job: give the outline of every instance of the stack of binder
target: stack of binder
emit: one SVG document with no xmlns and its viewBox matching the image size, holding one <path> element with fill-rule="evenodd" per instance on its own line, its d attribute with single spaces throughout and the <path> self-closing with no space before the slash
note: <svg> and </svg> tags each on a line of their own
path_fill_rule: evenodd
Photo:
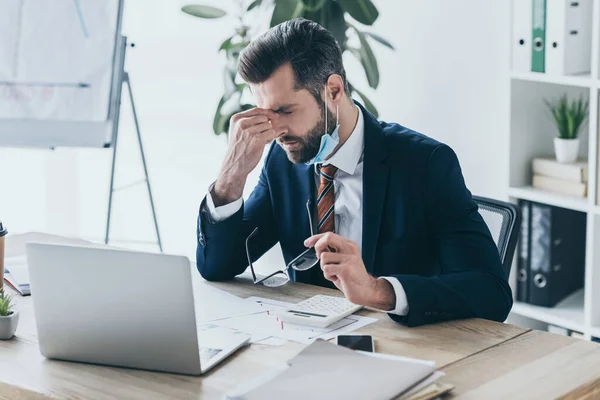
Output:
<svg viewBox="0 0 600 400">
<path fill-rule="evenodd" d="M 588 165 L 587 161 L 581 161 L 574 163 L 560 163 L 554 159 L 550 158 L 535 158 L 532 164 L 533 174 L 533 187 L 544 190 L 563 194 L 581 197 L 586 197 L 588 188 Z"/>
<path fill-rule="evenodd" d="M 570 294 L 582 288 L 584 284 L 586 228 L 586 214 L 580 212 L 528 201 L 522 199 L 519 204 L 522 213 L 521 236 L 519 247 L 517 286 L 517 300 L 539 306 L 552 307 Z"/>
<path fill-rule="evenodd" d="M 593 0 L 513 0 L 513 70 L 517 72 L 535 72 L 556 75 L 569 75 L 589 73 L 591 69 L 591 37 L 593 6 Z"/>
</svg>

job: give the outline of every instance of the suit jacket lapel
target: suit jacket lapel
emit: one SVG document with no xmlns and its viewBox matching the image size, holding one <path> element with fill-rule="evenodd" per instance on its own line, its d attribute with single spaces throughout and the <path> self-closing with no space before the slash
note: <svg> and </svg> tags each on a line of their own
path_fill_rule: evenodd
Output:
<svg viewBox="0 0 600 400">
<path fill-rule="evenodd" d="M 314 166 L 302 164 L 291 164 L 291 174 L 289 182 L 293 185 L 289 189 L 293 195 L 290 197 L 288 210 L 294 215 L 287 219 L 287 223 L 291 223 L 296 227 L 294 235 L 298 244 L 302 244 L 310 235 L 310 227 L 306 205 L 307 200 L 311 199 L 311 214 L 314 214 L 315 210 L 314 202 L 316 197 L 315 193 L 316 189 L 315 187 Z M 289 273 L 298 282 L 313 284 L 316 283 L 313 275 L 318 268 L 320 273 L 320 268 L 316 267 L 307 271 L 300 271 L 290 270 Z M 300 245 L 293 256 L 299 255 L 305 248 Z"/>
<path fill-rule="evenodd" d="M 366 268 L 370 273 L 374 273 L 374 264 L 386 193 L 389 170 L 388 165 L 384 162 L 387 156 L 387 149 L 384 142 L 384 133 L 375 117 L 367 111 L 359 104 L 364 115 L 365 127 L 365 138 L 363 184 L 363 232 L 362 255 Z"/>
<path fill-rule="evenodd" d="M 314 170 L 314 165 L 296 164 L 292 165 L 293 172 L 297 178 L 291 182 L 298 182 L 299 186 L 297 191 L 293 190 L 297 195 L 298 202 L 294 201 L 293 213 L 294 212 L 298 213 L 299 220 L 301 223 L 301 231 L 305 239 L 310 236 L 310 227 L 308 219 L 308 214 L 306 208 L 306 204 L 307 200 L 311 199 L 311 214 L 316 213 L 315 202 L 316 194 Z"/>
</svg>

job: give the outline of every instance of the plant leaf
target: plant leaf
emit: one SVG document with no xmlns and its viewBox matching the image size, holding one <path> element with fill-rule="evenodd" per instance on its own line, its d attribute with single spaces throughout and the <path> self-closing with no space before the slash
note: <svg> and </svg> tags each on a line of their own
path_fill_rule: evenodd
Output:
<svg viewBox="0 0 600 400">
<path fill-rule="evenodd" d="M 213 132 L 217 135 L 218 135 L 224 132 L 224 117 L 221 113 L 221 109 L 226 100 L 225 96 L 222 96 L 220 100 L 216 109 L 213 121 Z"/>
<path fill-rule="evenodd" d="M 300 16 L 303 10 L 303 3 L 299 0 L 275 0 L 275 8 L 274 8 L 270 24 L 271 27 L 275 26 L 283 22 L 296 18 Z"/>
<path fill-rule="evenodd" d="M 329 2 L 323 10 L 326 16 L 326 23 L 322 25 L 330 31 L 339 44 L 342 51 L 344 50 L 346 45 L 347 39 L 346 31 L 347 27 L 346 21 L 344 15 L 344 11 L 340 5 L 336 2 Z"/>
<path fill-rule="evenodd" d="M 181 8 L 183 12 L 196 17 L 207 19 L 211 19 L 220 18 L 227 15 L 226 11 L 215 7 L 203 5 L 187 5 Z"/>
<path fill-rule="evenodd" d="M 371 1 L 372 0 L 338 0 L 343 9 L 351 15 L 357 21 L 366 25 L 371 25 L 378 19 L 379 13 L 377 9 Z"/>
<path fill-rule="evenodd" d="M 331 3 L 333 3 L 331 1 L 323 0 L 302 0 L 303 5 L 304 9 L 308 12 L 316 12 L 322 9 L 326 2 Z"/>
<path fill-rule="evenodd" d="M 358 90 L 352 85 L 350 85 L 351 91 L 355 92 L 359 95 L 363 102 L 366 109 L 370 112 L 376 117 L 374 118 L 378 118 L 378 112 L 376 108 L 372 102 L 361 92 Z"/>
<path fill-rule="evenodd" d="M 370 88 L 377 89 L 379 82 L 379 72 L 376 58 L 364 34 L 356 29 L 361 45 L 359 51 L 361 55 L 361 63 L 365 71 Z"/>
<path fill-rule="evenodd" d="M 248 6 L 247 11 L 250 11 L 255 8 L 261 5 L 263 0 L 255 0 Z"/>
<path fill-rule="evenodd" d="M 366 35 L 370 37 L 374 40 L 387 47 L 393 50 L 395 50 L 394 46 L 388 41 L 382 37 L 376 34 L 369 32 L 365 32 L 365 36 Z"/>
<path fill-rule="evenodd" d="M 224 96 L 227 98 L 231 97 L 234 93 L 238 91 L 235 82 L 235 74 L 232 74 L 228 69 L 224 69 L 223 72 L 224 92 Z"/>
<path fill-rule="evenodd" d="M 223 50 L 227 50 L 231 48 L 232 45 L 232 41 L 233 37 L 234 36 L 230 37 L 223 42 L 219 48 L 219 51 Z"/>
<path fill-rule="evenodd" d="M 550 111 L 554 122 L 558 131 L 558 137 L 564 139 L 573 139 L 577 138 L 586 122 L 589 117 L 589 100 L 581 96 L 580 98 L 569 103 L 568 96 L 564 93 L 556 102 L 552 103 L 545 99 L 544 102 Z"/>
</svg>

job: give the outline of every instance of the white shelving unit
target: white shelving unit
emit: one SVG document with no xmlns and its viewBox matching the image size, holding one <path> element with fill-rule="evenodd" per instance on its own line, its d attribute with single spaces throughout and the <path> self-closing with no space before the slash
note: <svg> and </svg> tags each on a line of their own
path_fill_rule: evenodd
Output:
<svg viewBox="0 0 600 400">
<path fill-rule="evenodd" d="M 507 192 L 512 201 L 523 199 L 587 213 L 586 263 L 584 288 L 568 297 L 552 308 L 541 307 L 515 301 L 512 311 L 520 320 L 524 318 L 547 324 L 557 325 L 581 333 L 589 340 L 593 337 L 600 338 L 600 206 L 597 197 L 599 159 L 598 155 L 599 135 L 598 131 L 600 84 L 600 0 L 582 0 L 593 1 L 591 60 L 591 73 L 572 76 L 556 76 L 540 73 L 511 71 L 510 76 L 510 91 L 509 180 Z M 566 92 L 572 99 L 584 95 L 590 99 L 590 110 L 588 130 L 581 133 L 580 156 L 588 159 L 589 167 L 588 198 L 581 198 L 556 194 L 532 188 L 532 158 L 539 156 L 554 155 L 552 136 L 555 130 L 543 100 L 554 99 Z M 516 253 L 510 280 L 513 292 L 516 296 Z"/>
</svg>

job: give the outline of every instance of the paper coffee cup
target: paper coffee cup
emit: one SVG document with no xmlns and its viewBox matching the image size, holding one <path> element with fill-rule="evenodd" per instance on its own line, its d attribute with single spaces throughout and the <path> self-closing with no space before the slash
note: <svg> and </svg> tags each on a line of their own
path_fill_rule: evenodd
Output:
<svg viewBox="0 0 600 400">
<path fill-rule="evenodd" d="M 0 220 L 0 287 L 2 287 L 4 283 L 4 265 L 5 245 L 5 237 L 8 232 L 6 228 L 2 223 Z"/>
</svg>

